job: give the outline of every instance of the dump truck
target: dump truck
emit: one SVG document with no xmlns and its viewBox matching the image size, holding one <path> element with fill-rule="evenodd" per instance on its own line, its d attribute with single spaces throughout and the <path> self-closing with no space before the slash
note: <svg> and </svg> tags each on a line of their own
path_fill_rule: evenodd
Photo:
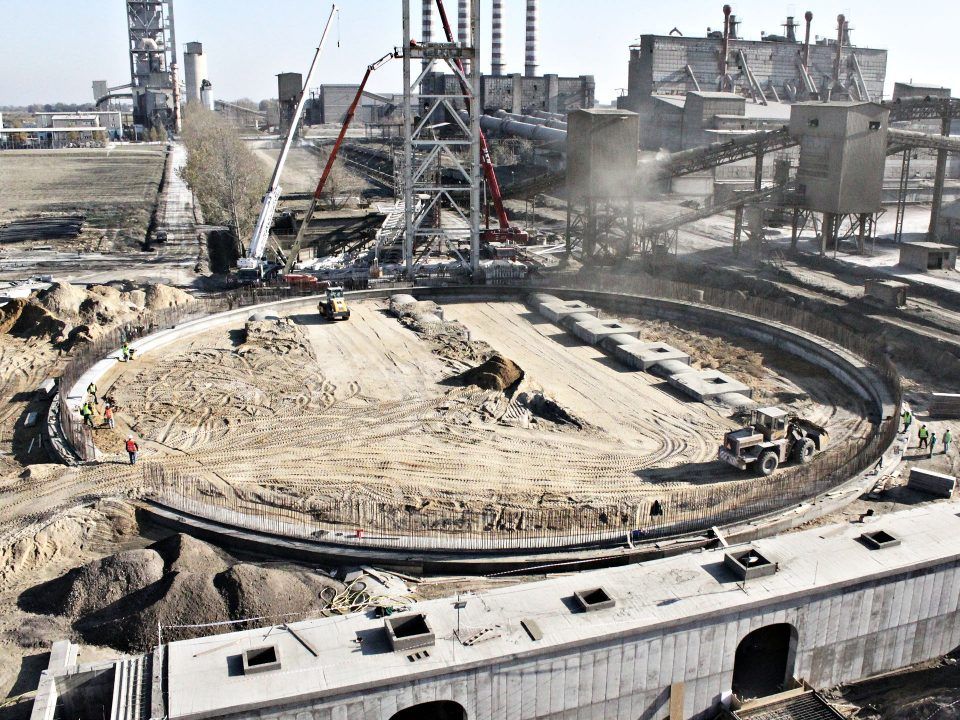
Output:
<svg viewBox="0 0 960 720">
<path fill-rule="evenodd" d="M 782 464 L 791 459 L 799 463 L 809 463 L 816 454 L 826 448 L 829 436 L 825 428 L 776 407 L 766 407 L 753 410 L 749 426 L 725 434 L 723 444 L 718 451 L 719 459 L 741 470 L 746 470 L 752 466 L 761 476 L 769 476 Z"/>
<path fill-rule="evenodd" d="M 320 300 L 318 307 L 320 315 L 327 320 L 347 320 L 350 316 L 350 311 L 347 305 L 342 287 L 329 287 L 326 291 L 325 297 Z"/>
</svg>

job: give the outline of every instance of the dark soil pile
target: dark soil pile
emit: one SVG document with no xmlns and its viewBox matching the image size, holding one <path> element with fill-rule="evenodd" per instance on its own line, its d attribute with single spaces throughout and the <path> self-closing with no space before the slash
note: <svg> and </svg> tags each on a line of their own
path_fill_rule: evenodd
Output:
<svg viewBox="0 0 960 720">
<path fill-rule="evenodd" d="M 524 376 L 523 370 L 511 360 L 497 353 L 493 353 L 485 362 L 458 375 L 455 379 L 463 385 L 473 385 L 486 390 L 503 391 L 519 382 Z"/>
</svg>

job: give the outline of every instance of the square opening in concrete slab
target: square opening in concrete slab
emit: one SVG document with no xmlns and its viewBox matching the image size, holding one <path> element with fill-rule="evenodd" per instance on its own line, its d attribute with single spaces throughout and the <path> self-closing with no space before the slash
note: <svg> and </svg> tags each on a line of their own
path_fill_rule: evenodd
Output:
<svg viewBox="0 0 960 720">
<path fill-rule="evenodd" d="M 623 344 L 613 348 L 612 351 L 617 360 L 632 368 L 648 371 L 656 364 L 672 360 L 684 365 L 689 365 L 690 361 L 689 355 L 665 343 L 654 343 L 636 342 L 638 343 Z"/>
<path fill-rule="evenodd" d="M 243 668 L 244 674 L 251 674 L 270 671 L 280 669 L 281 665 L 278 648 L 275 645 L 246 650 L 243 654 Z"/>
<path fill-rule="evenodd" d="M 616 604 L 604 588 L 599 587 L 597 588 L 575 592 L 574 594 L 577 601 L 584 611 L 589 612 L 612 608 Z"/>
<path fill-rule="evenodd" d="M 576 313 L 586 313 L 594 317 L 599 316 L 599 311 L 592 307 L 581 301 L 561 301 L 541 303 L 537 307 L 537 312 L 545 317 L 551 322 L 558 323 L 566 316 Z"/>
<path fill-rule="evenodd" d="M 870 549 L 880 549 L 897 546 L 901 544 L 900 539 L 885 531 L 881 530 L 865 533 L 860 536 L 861 541 Z"/>
<path fill-rule="evenodd" d="M 602 320 L 594 318 L 584 319 L 578 318 L 578 322 L 570 323 L 573 334 L 585 342 L 592 345 L 600 344 L 605 338 L 615 335 L 625 335 L 635 337 L 639 336 L 639 328 L 625 324 L 615 319 Z M 574 316 L 569 316 L 568 321 Z"/>
<path fill-rule="evenodd" d="M 391 646 L 395 650 L 407 650 L 416 648 L 433 646 L 435 642 L 435 637 L 424 614 L 415 614 L 414 615 L 396 616 L 384 618 L 385 627 Z"/>
<path fill-rule="evenodd" d="M 752 548 L 744 551 L 727 554 L 724 559 L 724 563 L 740 580 L 748 580 L 775 574 L 778 568 L 777 564 L 768 559 L 755 549 Z"/>
<path fill-rule="evenodd" d="M 716 370 L 695 370 L 674 375 L 669 378 L 669 383 L 697 400 L 702 401 L 729 393 L 741 394 L 747 397 L 752 397 L 753 389 L 746 385 Z"/>
</svg>

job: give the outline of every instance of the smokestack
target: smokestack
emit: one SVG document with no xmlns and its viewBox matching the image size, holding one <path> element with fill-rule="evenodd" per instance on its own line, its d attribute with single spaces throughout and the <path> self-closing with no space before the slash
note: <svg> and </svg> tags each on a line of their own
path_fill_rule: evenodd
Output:
<svg viewBox="0 0 960 720">
<path fill-rule="evenodd" d="M 527 0 L 526 7 L 526 34 L 525 57 L 525 75 L 528 77 L 536 77 L 538 72 L 537 57 L 538 16 L 537 0 Z"/>
<path fill-rule="evenodd" d="M 729 27 L 730 27 L 729 35 L 730 39 L 738 39 L 738 34 L 737 27 L 739 23 L 737 20 L 735 15 L 730 15 Z"/>
<path fill-rule="evenodd" d="M 470 4 L 471 0 L 459 0 L 458 5 L 458 39 L 459 43 L 465 46 L 470 46 L 472 42 L 472 35 L 470 25 Z M 463 61 L 465 71 L 469 73 L 469 61 Z"/>
<path fill-rule="evenodd" d="M 803 64 L 805 68 L 809 69 L 810 46 L 811 32 L 811 26 L 813 17 L 813 13 L 810 11 L 806 11 L 805 16 L 806 25 L 803 56 Z"/>
<path fill-rule="evenodd" d="M 846 23 L 845 15 L 841 14 L 837 16 L 838 27 L 838 31 L 835 56 L 833 70 L 833 83 L 835 87 L 839 84 L 841 61 Z"/>
<path fill-rule="evenodd" d="M 505 67 L 502 54 L 503 7 L 503 0 L 492 0 L 492 41 L 491 64 L 491 71 L 493 76 L 499 76 L 503 75 Z"/>
<path fill-rule="evenodd" d="M 428 43 L 432 41 L 432 24 L 433 0 L 422 0 L 422 24 L 421 43 Z M 429 64 L 428 60 L 424 58 L 423 63 L 424 69 Z"/>
<path fill-rule="evenodd" d="M 794 16 L 788 16 L 785 24 L 787 40 L 792 43 L 796 41 L 796 29 L 798 25 L 794 20 Z"/>
<path fill-rule="evenodd" d="M 731 25 L 731 9 L 730 5 L 724 5 L 723 8 L 724 17 L 723 36 L 720 56 L 719 61 L 719 73 L 720 77 L 718 87 L 719 91 L 724 91 L 725 87 L 727 71 L 727 63 Z"/>
</svg>

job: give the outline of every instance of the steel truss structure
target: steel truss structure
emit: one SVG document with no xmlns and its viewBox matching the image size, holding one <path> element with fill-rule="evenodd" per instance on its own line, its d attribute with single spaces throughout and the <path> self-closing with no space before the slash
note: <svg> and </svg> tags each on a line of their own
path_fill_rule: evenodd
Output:
<svg viewBox="0 0 960 720">
<path fill-rule="evenodd" d="M 173 9 L 173 0 L 125 0 L 128 26 L 128 44 L 135 123 L 146 126 L 157 122 L 172 127 L 179 113 L 175 71 L 177 62 Z"/>
<path fill-rule="evenodd" d="M 459 244 L 469 240 L 471 270 L 475 275 L 479 268 L 479 249 L 481 210 L 480 103 L 480 7 L 478 2 L 471 3 L 471 36 L 469 47 L 459 43 L 414 42 L 411 36 L 411 0 L 403 0 L 403 47 L 398 50 L 403 59 L 404 115 L 404 157 L 402 178 L 406 233 L 403 252 L 406 275 L 412 279 L 416 274 L 415 248 L 438 242 L 455 250 Z M 459 91 L 452 94 L 433 94 L 425 91 L 424 82 L 429 74 L 445 68 L 460 80 Z M 456 108 L 469 106 L 468 119 L 463 118 Z M 463 68 L 466 61 L 469 69 L 465 74 Z"/>
</svg>

